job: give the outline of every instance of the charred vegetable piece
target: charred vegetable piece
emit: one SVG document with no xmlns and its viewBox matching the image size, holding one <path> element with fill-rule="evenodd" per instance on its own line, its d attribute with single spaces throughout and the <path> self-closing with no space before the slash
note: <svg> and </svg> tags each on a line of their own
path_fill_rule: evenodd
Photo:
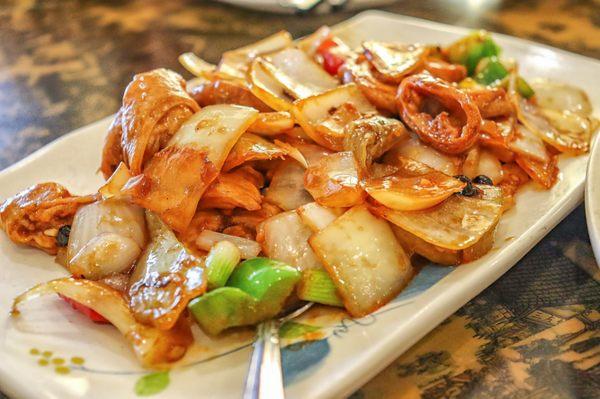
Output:
<svg viewBox="0 0 600 399">
<path fill-rule="evenodd" d="M 483 175 L 477 175 L 472 181 L 473 183 L 478 184 L 489 185 L 493 185 L 493 181 L 487 176 Z"/>
</svg>

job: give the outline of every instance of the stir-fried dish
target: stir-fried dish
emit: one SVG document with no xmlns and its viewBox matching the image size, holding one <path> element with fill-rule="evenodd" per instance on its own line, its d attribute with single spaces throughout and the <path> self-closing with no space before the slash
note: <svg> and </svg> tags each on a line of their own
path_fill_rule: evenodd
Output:
<svg viewBox="0 0 600 399">
<path fill-rule="evenodd" d="M 398 295 L 418 272 L 417 257 L 442 265 L 460 265 L 483 257 L 494 245 L 495 229 L 503 213 L 513 206 L 517 190 L 527 182 L 550 190 L 559 178 L 558 155 L 575 156 L 588 152 L 591 137 L 598 125 L 586 94 L 578 88 L 544 80 L 525 80 L 514 61 L 502 57 L 501 49 L 487 32 L 476 32 L 448 46 L 367 41 L 353 50 L 325 27 L 295 43 L 288 32 L 280 32 L 257 43 L 224 53 L 218 65 L 209 64 L 190 52 L 182 55 L 179 62 L 196 77 L 188 81 L 172 70 L 158 69 L 136 75 L 125 90 L 121 107 L 107 133 L 100 168 L 107 182 L 95 193 L 78 197 L 56 182 L 40 183 L 6 200 L 0 209 L 1 226 L 12 241 L 44 250 L 66 268 L 70 276 L 37 285 L 15 299 L 12 315 L 18 315 L 22 301 L 53 292 L 97 323 L 111 323 L 123 334 L 144 367 L 165 367 L 182 357 L 194 340 L 191 328 L 195 322 L 206 334 L 215 335 L 231 328 L 254 325 L 307 301 L 344 309 L 353 317 L 368 315 Z"/>
</svg>

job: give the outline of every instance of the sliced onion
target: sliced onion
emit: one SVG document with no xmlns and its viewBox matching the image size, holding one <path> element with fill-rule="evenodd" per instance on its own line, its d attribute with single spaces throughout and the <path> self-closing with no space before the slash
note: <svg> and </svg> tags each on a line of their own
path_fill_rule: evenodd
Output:
<svg viewBox="0 0 600 399">
<path fill-rule="evenodd" d="M 120 200 L 112 199 L 94 203 L 80 208 L 75 215 L 71 229 L 67 251 L 68 269 L 75 275 L 96 280 L 112 274 L 129 270 L 146 244 L 146 226 L 143 209 Z"/>
<path fill-rule="evenodd" d="M 322 266 L 307 241 L 312 234 L 312 230 L 304 224 L 298 214 L 294 211 L 288 211 L 274 216 L 264 221 L 262 227 L 264 236 L 263 248 L 266 255 L 270 258 L 279 260 L 297 268 L 298 270 L 303 271 L 310 269 L 321 268 Z"/>
<path fill-rule="evenodd" d="M 393 43 L 387 43 L 372 41 L 365 41 L 362 46 L 365 50 L 365 55 L 372 65 L 379 73 L 381 78 L 390 83 L 399 84 L 403 77 L 417 70 L 424 63 L 428 50 L 426 47 L 418 45 L 409 45 Z"/>
<path fill-rule="evenodd" d="M 288 143 L 275 139 L 273 143 L 283 150 L 290 158 L 295 160 L 306 169 L 308 166 L 308 162 L 300 150 Z"/>
<path fill-rule="evenodd" d="M 441 153 L 433 148 L 422 143 L 416 136 L 412 135 L 409 139 L 403 141 L 385 155 L 385 161 L 394 165 L 396 157 L 400 156 L 412 159 L 451 176 L 459 174 L 461 170 L 462 160 L 460 157 L 453 156 Z"/>
<path fill-rule="evenodd" d="M 93 281 L 70 278 L 63 278 L 40 284 L 15 298 L 12 313 L 16 317 L 19 313 L 19 307 L 22 303 L 49 293 L 57 293 L 90 308 L 102 316 L 115 326 L 132 346 L 138 358 L 143 366 L 152 368 L 161 367 L 180 359 L 193 342 L 191 330 L 185 319 L 181 319 L 174 328 L 167 330 L 160 330 L 137 322 L 123 296 L 116 290 L 106 285 Z"/>
<path fill-rule="evenodd" d="M 215 71 L 216 65 L 207 62 L 191 52 L 181 54 L 178 58 L 178 60 L 183 67 L 189 72 L 198 77 L 204 77 L 207 73 L 211 73 Z"/>
<path fill-rule="evenodd" d="M 120 194 L 123 187 L 133 176 L 128 168 L 125 163 L 121 162 L 116 169 L 103 186 L 99 188 L 98 192 L 102 195 L 103 199 L 111 198 Z"/>
<path fill-rule="evenodd" d="M 362 115 L 376 112 L 376 110 L 362 94 L 355 84 L 348 84 L 318 95 L 301 100 L 295 102 L 292 112 L 297 121 L 311 138 L 320 145 L 332 150 L 338 151 L 343 149 L 344 130 L 347 123 L 358 118 Z M 339 114 L 340 111 L 345 111 L 347 115 Z M 355 113 L 350 113 L 351 109 Z"/>
<path fill-rule="evenodd" d="M 204 261 L 188 252 L 185 248 L 177 239 L 172 231 L 154 214 L 147 212 L 146 217 L 151 237 L 151 241 L 138 261 L 131 275 L 128 293 L 129 301 L 129 306 L 137 320 L 145 324 L 150 325 L 162 330 L 168 330 L 174 327 L 182 313 L 186 308 L 188 302 L 206 291 L 207 282 L 204 270 Z"/>
<path fill-rule="evenodd" d="M 322 206 L 315 202 L 311 202 L 300 207 L 295 211 L 298 213 L 304 224 L 308 226 L 313 232 L 317 232 L 325 228 L 344 212 L 344 208 L 331 208 Z"/>
<path fill-rule="evenodd" d="M 527 157 L 517 155 L 515 159 L 516 162 L 527 174 L 533 180 L 542 186 L 547 189 L 551 188 L 557 180 L 559 171 L 557 165 L 558 159 L 557 155 L 549 155 L 548 159 L 544 161 L 541 161 Z"/>
<path fill-rule="evenodd" d="M 261 247 L 259 243 L 255 241 L 246 238 L 224 234 L 209 230 L 203 230 L 198 236 L 196 240 L 197 247 L 208 252 L 212 246 L 218 242 L 223 241 L 228 241 L 237 246 L 240 251 L 241 259 L 249 259 L 258 256 L 261 251 Z"/>
<path fill-rule="evenodd" d="M 286 92 L 293 95 L 296 99 L 300 99 L 319 94 L 338 86 L 338 81 L 330 75 L 320 66 L 309 57 L 306 53 L 299 49 L 293 48 L 287 48 L 267 56 L 268 60 L 274 68 L 272 69 L 274 78 L 284 87 Z"/>
<path fill-rule="evenodd" d="M 285 160 L 277 167 L 269 186 L 265 191 L 265 195 L 264 200 L 278 206 L 284 210 L 293 210 L 300 206 L 313 201 L 312 196 L 304 189 L 304 176 L 305 170 L 303 166 L 294 161 L 289 160 Z"/>
<path fill-rule="evenodd" d="M 486 150 L 482 150 L 480 156 L 478 165 L 475 176 L 479 175 L 483 175 L 488 177 L 492 180 L 495 185 L 501 183 L 503 176 L 502 165 L 498 158 L 491 152 Z"/>
<path fill-rule="evenodd" d="M 257 120 L 249 127 L 248 131 L 257 134 L 264 136 L 272 136 L 282 134 L 294 127 L 294 120 L 289 112 L 266 112 L 259 114 Z"/>
<path fill-rule="evenodd" d="M 331 207 L 350 207 L 361 203 L 365 200 L 366 195 L 360 184 L 357 164 L 351 152 L 340 152 L 325 156 L 316 164 L 309 166 L 304 177 L 305 188 L 320 205 Z"/>
<path fill-rule="evenodd" d="M 179 147 L 189 147 L 206 152 L 209 159 L 219 171 L 230 151 L 243 133 L 252 125 L 258 116 L 258 112 L 252 108 L 234 105 L 221 104 L 204 107 L 183 124 L 178 132 L 171 139 L 168 145 Z"/>
<path fill-rule="evenodd" d="M 133 202 L 158 214 L 170 227 L 179 232 L 185 231 L 193 217 L 200 198 L 219 173 L 227 156 L 239 138 L 256 119 L 259 112 L 252 108 L 234 105 L 221 104 L 204 107 L 185 122 L 169 141 L 168 146 L 153 156 L 147 164 L 142 175 L 132 178 L 123 189 L 130 196 Z"/>
<path fill-rule="evenodd" d="M 287 155 L 287 151 L 267 140 L 257 135 L 250 133 L 244 133 L 239 139 L 230 152 L 223 166 L 223 171 L 228 171 L 248 161 L 261 160 L 283 159 Z"/>
<path fill-rule="evenodd" d="M 308 143 L 304 141 L 293 141 L 293 146 L 299 150 L 307 162 L 308 165 L 313 165 L 321 160 L 323 157 L 332 153 L 331 151 L 323 147 L 316 144 Z"/>
<path fill-rule="evenodd" d="M 404 249 L 410 253 L 415 253 L 434 263 L 442 265 L 456 265 L 460 263 L 461 259 L 461 251 L 457 250 L 451 250 L 434 245 L 424 240 L 393 224 L 391 226 L 397 239 Z"/>
<path fill-rule="evenodd" d="M 416 161 L 406 158 L 399 157 L 395 165 L 397 168 L 395 173 L 383 177 L 369 178 L 365 181 L 365 189 L 370 196 L 388 208 L 405 211 L 426 209 L 440 203 L 455 193 L 460 192 L 466 184 L 459 180 L 444 174 Z"/>
<path fill-rule="evenodd" d="M 359 317 L 372 312 L 394 298 L 406 285 L 414 274 L 409 258 L 395 238 L 394 234 L 387 222 L 372 215 L 365 205 L 360 205 L 349 210 L 310 239 L 310 244 L 334 282 L 346 308 L 353 317 Z"/>
<path fill-rule="evenodd" d="M 103 233 L 94 237 L 77 252 L 70 260 L 68 264 L 68 268 L 71 273 L 76 276 L 82 276 L 94 280 L 100 279 L 111 275 L 128 271 L 134 263 L 142 251 L 140 247 L 135 241 L 128 237 L 113 233 Z"/>
<path fill-rule="evenodd" d="M 272 35 L 259 41 L 237 49 L 224 52 L 218 67 L 218 71 L 224 73 L 242 78 L 244 78 L 249 64 L 260 55 L 267 54 L 292 45 L 292 37 L 288 31 L 280 31 Z"/>
<path fill-rule="evenodd" d="M 537 103 L 540 107 L 550 109 L 561 112 L 567 111 L 579 114 L 585 116 L 591 115 L 592 111 L 592 105 L 586 93 L 582 90 L 576 87 L 569 85 L 544 79 L 535 79 L 529 83 L 534 90 Z"/>
<path fill-rule="evenodd" d="M 260 57 L 252 62 L 248 75 L 250 83 L 250 89 L 252 93 L 266 104 L 275 110 L 280 111 L 287 111 L 291 109 L 294 98 L 287 93 L 284 86 L 274 78 L 274 67 L 269 63 Z"/>
<path fill-rule="evenodd" d="M 317 50 L 323 41 L 331 37 L 332 33 L 330 28 L 327 26 L 322 26 L 311 34 L 297 41 L 297 46 L 303 51 L 310 57 L 314 57 Z"/>
<path fill-rule="evenodd" d="M 550 156 L 542 139 L 525 126 L 519 124 L 516 127 L 515 134 L 512 141 L 509 144 L 509 148 L 515 153 L 527 158 L 541 162 L 547 162 Z"/>
<path fill-rule="evenodd" d="M 577 154 L 586 153 L 589 149 L 590 134 L 586 131 L 559 131 L 544 117 L 536 106 L 524 99 L 519 99 L 519 110 L 518 115 L 520 122 L 543 139 L 547 143 L 562 152 L 571 152 Z"/>
<path fill-rule="evenodd" d="M 480 197 L 467 197 L 459 195 L 452 196 L 438 206 L 420 211 L 398 211 L 380 206 L 372 207 L 375 213 L 408 232 L 432 244 L 446 249 L 457 250 L 467 248 L 473 245 L 483 237 L 485 233 L 495 226 L 502 213 L 502 193 L 500 188 L 492 186 L 477 186 L 484 194 Z"/>
</svg>

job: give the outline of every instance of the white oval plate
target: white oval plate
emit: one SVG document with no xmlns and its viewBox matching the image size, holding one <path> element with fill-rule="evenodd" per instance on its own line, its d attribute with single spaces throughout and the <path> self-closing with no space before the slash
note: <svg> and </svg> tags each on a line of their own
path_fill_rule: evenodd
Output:
<svg viewBox="0 0 600 399">
<path fill-rule="evenodd" d="M 147 372 L 139 368 L 129 347 L 112 327 L 94 325 L 52 296 L 38 300 L 18 319 L 10 319 L 8 313 L 12 298 L 34 284 L 65 275 L 65 271 L 40 251 L 18 247 L 10 243 L 4 234 L 0 235 L 0 389 L 17 398 L 134 398 L 136 383 L 139 393 L 154 393 L 161 398 L 201 397 L 240 398 L 249 357 L 248 337 L 228 336 L 211 341 L 196 330 L 199 342 L 185 359 L 190 365 L 165 374 L 146 376 Z M 542 191 L 529 184 L 519 192 L 516 206 L 502 217 L 498 230 L 495 248 L 478 261 L 456 268 L 427 266 L 398 298 L 374 314 L 359 320 L 337 319 L 327 316 L 309 318 L 303 322 L 316 326 L 312 340 L 293 344 L 283 350 L 288 398 L 326 398 L 347 395 L 366 382 L 428 332 L 507 271 L 555 226 L 579 204 L 583 196 L 587 155 L 576 158 L 561 157 L 559 165 L 561 170 L 559 182 L 550 191 Z M 0 173 L 0 197 L 5 198 L 34 183 L 45 181 L 58 181 L 79 194 L 95 191 L 102 181 L 96 174 L 104 135 L 109 122 L 108 118 L 69 134 Z M 517 58 L 525 77 L 545 77 L 568 82 L 586 89 L 596 110 L 600 110 L 600 85 L 596 84 L 600 62 L 538 44 L 500 35 L 495 36 L 507 56 Z M 366 12 L 336 27 L 338 34 L 353 47 L 365 39 L 431 43 L 447 43 L 467 33 L 466 29 L 378 12 Z M 85 359 L 85 363 L 70 361 L 74 357 Z M 32 348 L 47 355 L 29 353 Z"/>
</svg>

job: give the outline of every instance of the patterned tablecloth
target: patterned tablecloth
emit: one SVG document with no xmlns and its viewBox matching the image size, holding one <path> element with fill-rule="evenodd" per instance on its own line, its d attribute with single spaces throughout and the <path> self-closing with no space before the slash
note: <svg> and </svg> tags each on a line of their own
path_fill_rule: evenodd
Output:
<svg viewBox="0 0 600 399">
<path fill-rule="evenodd" d="M 216 61 L 224 50 L 241 46 L 280 29 L 287 29 L 295 36 L 303 35 L 324 24 L 334 24 L 351 16 L 349 12 L 307 17 L 268 15 L 200 1 L 126 1 L 88 2 L 69 0 L 23 0 L 0 2 L 0 167 L 6 167 L 70 130 L 88 124 L 117 110 L 123 88 L 135 72 L 161 66 L 181 70 L 176 60 L 181 51 L 195 51 L 210 61 Z M 452 316 L 353 395 L 352 398 L 600 398 L 600 273 L 590 247 L 583 209 L 581 205 L 509 272 Z M 484 28 L 542 42 L 600 59 L 600 6 L 594 0 L 529 1 L 405 0 L 385 8 L 390 11 L 473 28 Z"/>
</svg>

